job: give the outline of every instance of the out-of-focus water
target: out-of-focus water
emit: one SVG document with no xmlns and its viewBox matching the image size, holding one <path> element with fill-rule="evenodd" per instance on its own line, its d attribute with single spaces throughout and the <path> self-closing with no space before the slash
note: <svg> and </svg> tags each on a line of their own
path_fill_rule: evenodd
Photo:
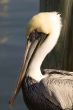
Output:
<svg viewBox="0 0 73 110">
<path fill-rule="evenodd" d="M 31 17 L 39 11 L 39 0 L 0 0 L 0 110 L 8 110 L 8 100 L 10 95 L 12 91 L 15 86 L 16 80 L 22 64 L 24 50 L 25 42 L 25 28 L 28 21 Z M 22 96 L 22 93 L 20 93 L 12 110 L 27 110 L 26 106 L 24 104 Z"/>
</svg>

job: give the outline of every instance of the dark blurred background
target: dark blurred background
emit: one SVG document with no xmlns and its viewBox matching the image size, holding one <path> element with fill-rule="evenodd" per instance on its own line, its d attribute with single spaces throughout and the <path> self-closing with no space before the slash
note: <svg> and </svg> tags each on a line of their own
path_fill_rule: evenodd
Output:
<svg viewBox="0 0 73 110">
<path fill-rule="evenodd" d="M 25 35 L 26 27 L 27 23 L 31 17 L 39 11 L 39 0 L 0 0 L 0 110 L 8 110 L 8 100 L 11 94 L 13 89 L 14 89 L 17 77 L 21 67 L 23 58 L 24 49 L 26 40 L 25 37 L 26 37 Z M 15 104 L 12 110 L 27 110 L 26 106 L 24 104 L 21 92 L 20 92 L 19 96 L 18 96 Z"/>
</svg>

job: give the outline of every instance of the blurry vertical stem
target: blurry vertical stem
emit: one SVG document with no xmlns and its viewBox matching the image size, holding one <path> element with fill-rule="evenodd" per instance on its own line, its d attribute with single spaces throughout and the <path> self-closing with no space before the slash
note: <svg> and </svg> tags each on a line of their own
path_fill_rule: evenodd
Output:
<svg viewBox="0 0 73 110">
<path fill-rule="evenodd" d="M 64 14 L 63 17 L 64 17 L 63 21 L 64 19 L 63 23 L 64 27 L 63 25 L 63 34 L 65 34 L 65 37 L 68 32 L 69 25 L 70 21 L 69 23 L 71 15 L 72 2 L 73 0 L 64 0 Z"/>
<path fill-rule="evenodd" d="M 63 28 L 62 35 L 64 38 L 63 37 L 64 41 L 64 50 L 65 50 L 63 54 L 64 58 L 63 56 L 64 60 L 63 58 L 63 69 L 69 70 L 73 70 L 73 67 L 71 65 L 72 55 L 71 50 L 72 52 L 72 46 L 71 48 L 72 44 L 72 33 L 71 35 L 72 31 L 71 33 L 72 29 L 72 25 L 71 21 L 72 17 L 72 12 L 73 4 L 73 0 L 64 0 L 64 9 L 63 22 Z"/>
</svg>

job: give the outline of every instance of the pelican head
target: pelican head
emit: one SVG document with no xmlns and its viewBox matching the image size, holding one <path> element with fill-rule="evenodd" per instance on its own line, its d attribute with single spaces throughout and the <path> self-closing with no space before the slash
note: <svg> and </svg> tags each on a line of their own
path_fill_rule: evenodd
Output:
<svg viewBox="0 0 73 110">
<path fill-rule="evenodd" d="M 42 75 L 40 68 L 40 67 L 42 63 L 42 62 L 48 53 L 53 49 L 57 42 L 59 37 L 62 25 L 61 22 L 60 14 L 59 14 L 56 12 L 42 12 L 44 13 L 40 13 L 32 17 L 32 18 L 29 22 L 27 28 L 26 37 L 27 35 L 27 43 L 25 51 L 24 61 L 23 66 L 19 75 L 16 87 L 12 97 L 11 98 L 9 102 L 11 105 L 14 101 L 14 100 L 18 93 L 22 85 L 23 79 L 24 81 L 27 76 L 33 77 L 32 78 L 39 82 L 42 78 L 47 77 L 44 75 Z"/>
</svg>

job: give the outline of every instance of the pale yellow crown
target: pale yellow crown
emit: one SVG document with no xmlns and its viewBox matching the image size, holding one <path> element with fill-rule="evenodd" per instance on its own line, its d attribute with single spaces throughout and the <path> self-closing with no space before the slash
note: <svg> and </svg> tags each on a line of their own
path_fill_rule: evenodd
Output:
<svg viewBox="0 0 73 110">
<path fill-rule="evenodd" d="M 62 25 L 61 26 L 61 21 L 60 14 L 59 14 L 56 12 L 44 12 L 40 13 L 32 17 L 32 18 L 29 22 L 27 28 L 27 34 L 26 32 L 27 36 L 28 37 L 31 32 L 36 29 L 37 29 L 38 32 L 42 32 L 46 34 L 50 34 L 48 33 L 52 32 L 52 29 L 53 31 L 56 27 L 58 30 L 59 31 L 60 30 Z M 54 28 L 54 29 L 53 30 L 53 28 Z"/>
</svg>

